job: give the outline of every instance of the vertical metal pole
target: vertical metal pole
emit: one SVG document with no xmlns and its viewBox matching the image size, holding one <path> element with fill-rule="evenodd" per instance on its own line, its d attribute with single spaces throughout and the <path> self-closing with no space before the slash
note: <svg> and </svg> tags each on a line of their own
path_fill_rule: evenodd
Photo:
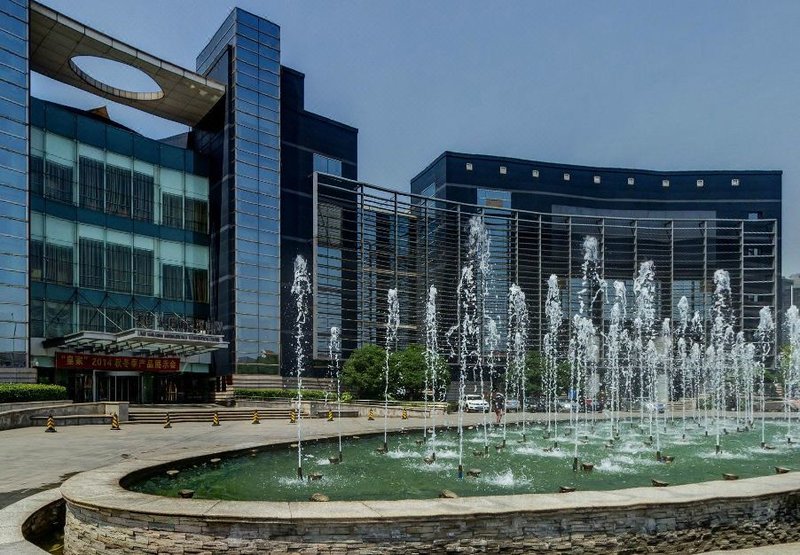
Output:
<svg viewBox="0 0 800 555">
<path fill-rule="evenodd" d="M 707 295 L 708 289 L 708 220 L 703 220 L 703 288 L 702 292 L 703 298 L 703 312 L 704 316 L 703 320 L 704 324 L 704 336 L 708 338 L 709 324 L 709 318 L 705 317 L 707 313 L 707 308 L 706 304 L 708 299 Z"/>
<path fill-rule="evenodd" d="M 672 316 L 674 312 L 675 298 L 675 248 L 674 233 L 675 231 L 674 220 L 670 220 L 670 280 L 669 284 L 670 288 L 670 311 L 669 313 L 672 321 Z"/>
<path fill-rule="evenodd" d="M 567 224 L 568 222 L 568 253 L 567 276 L 567 304 L 568 308 L 567 312 L 568 316 L 572 314 L 572 305 L 573 301 L 572 292 L 572 216 L 568 216 Z M 572 325 L 572 321 L 571 317 L 567 317 L 567 327 L 568 337 L 571 337 Z"/>
<path fill-rule="evenodd" d="M 313 360 L 318 358 L 318 334 L 317 323 L 319 322 L 318 309 L 319 302 L 318 291 L 319 274 L 318 259 L 318 247 L 319 233 L 318 224 L 319 212 L 318 205 L 319 201 L 318 186 L 319 173 L 314 171 L 312 181 L 312 300 L 312 354 Z"/>
<path fill-rule="evenodd" d="M 543 317 L 543 306 L 545 302 L 543 293 L 542 258 L 542 215 L 538 213 L 537 218 L 538 222 L 537 251 L 537 279 L 538 301 L 538 320 L 539 338 L 538 342 L 539 346 L 539 351 L 543 353 L 543 338 L 544 334 Z"/>
<path fill-rule="evenodd" d="M 457 220 L 456 231 L 457 235 L 456 242 L 457 262 L 456 271 L 456 284 L 458 283 L 461 273 L 461 256 L 462 247 L 461 243 L 462 239 L 461 226 L 461 206 L 459 203 L 456 207 L 456 216 Z M 454 292 L 457 311 L 456 312 L 456 321 L 457 329 L 460 329 L 461 323 L 460 299 L 458 297 L 457 285 Z M 461 364 L 460 356 L 460 350 L 458 363 Z"/>
<path fill-rule="evenodd" d="M 745 242 L 744 238 L 745 232 L 745 221 L 741 219 L 740 224 L 740 299 L 739 322 L 739 329 L 745 331 L 744 323 L 745 303 Z"/>
<path fill-rule="evenodd" d="M 356 336 L 358 339 L 358 347 L 362 346 L 365 340 L 364 335 L 364 323 L 368 321 L 363 313 L 366 305 L 366 292 L 365 292 L 367 269 L 365 268 L 364 255 L 364 245 L 365 241 L 364 224 L 365 217 L 364 208 L 364 195 L 363 184 L 359 184 L 357 193 L 359 196 L 359 208 L 358 217 L 359 237 L 357 238 L 356 255 L 358 258 L 360 267 L 358 268 L 357 287 L 360 289 L 359 294 L 360 297 L 358 311 L 361 311 L 361 315 L 357 316 L 357 323 Z"/>
<path fill-rule="evenodd" d="M 394 215 L 394 284 L 394 288 L 398 290 L 399 294 L 398 283 L 399 253 L 399 225 L 398 202 L 398 193 L 393 193 Z"/>
</svg>

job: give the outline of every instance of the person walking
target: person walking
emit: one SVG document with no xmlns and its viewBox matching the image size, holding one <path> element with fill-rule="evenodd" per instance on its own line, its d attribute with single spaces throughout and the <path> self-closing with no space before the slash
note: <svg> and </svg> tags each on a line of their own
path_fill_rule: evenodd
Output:
<svg viewBox="0 0 800 555">
<path fill-rule="evenodd" d="M 498 426 L 501 422 L 505 409 L 505 399 L 503 394 L 499 391 L 495 390 L 493 394 L 492 401 L 494 410 L 496 417 L 496 423 Z"/>
</svg>

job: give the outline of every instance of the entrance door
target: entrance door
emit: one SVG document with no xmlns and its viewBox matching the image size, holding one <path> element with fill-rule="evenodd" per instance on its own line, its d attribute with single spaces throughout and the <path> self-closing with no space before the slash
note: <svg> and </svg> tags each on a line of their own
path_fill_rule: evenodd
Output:
<svg viewBox="0 0 800 555">
<path fill-rule="evenodd" d="M 109 373 L 98 374 L 98 394 L 100 400 L 115 401 L 127 401 L 133 404 L 141 403 L 141 377 L 138 373 L 122 372 L 107 372 Z"/>
</svg>

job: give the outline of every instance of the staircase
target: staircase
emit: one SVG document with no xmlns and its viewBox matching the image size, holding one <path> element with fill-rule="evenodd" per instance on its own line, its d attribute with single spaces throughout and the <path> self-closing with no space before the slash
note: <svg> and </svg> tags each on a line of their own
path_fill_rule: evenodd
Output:
<svg viewBox="0 0 800 555">
<path fill-rule="evenodd" d="M 163 424 L 167 413 L 169 413 L 171 423 L 200 422 L 211 423 L 215 411 L 218 415 L 220 422 L 233 421 L 251 421 L 255 409 L 249 408 L 221 408 L 217 409 L 211 408 L 181 408 L 165 407 L 164 409 L 150 408 L 130 408 L 129 413 L 129 423 L 135 424 L 139 423 L 146 424 Z M 290 408 L 259 408 L 258 412 L 260 420 L 269 419 L 284 419 L 288 421 Z"/>
</svg>

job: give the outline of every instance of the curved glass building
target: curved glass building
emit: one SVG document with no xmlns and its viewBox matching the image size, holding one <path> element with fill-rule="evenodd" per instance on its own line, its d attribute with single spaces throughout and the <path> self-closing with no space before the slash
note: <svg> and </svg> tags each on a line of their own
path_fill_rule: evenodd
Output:
<svg viewBox="0 0 800 555">
<path fill-rule="evenodd" d="M 678 302 L 685 295 L 691 308 L 707 316 L 713 304 L 714 271 L 726 269 L 731 277 L 734 326 L 750 336 L 757 327 L 760 307 L 778 308 L 777 278 L 780 274 L 781 171 L 658 171 L 577 166 L 488 156 L 445 152 L 413 179 L 410 195 L 324 175 L 317 175 L 317 259 L 320 293 L 317 307 L 319 336 L 331 325 L 343 325 L 344 347 L 381 341 L 387 291 L 391 286 L 400 289 L 402 341 L 424 343 L 423 331 L 425 290 L 433 283 L 439 291 L 440 328 L 445 330 L 457 322 L 456 289 L 461 261 L 467 256 L 468 222 L 475 214 L 482 214 L 491 239 L 492 279 L 489 292 L 490 310 L 504 316 L 509 285 L 517 282 L 526 294 L 531 320 L 529 348 L 540 351 L 545 330 L 544 308 L 549 275 L 558 275 L 565 312 L 576 314 L 582 285 L 583 243 L 585 236 L 596 236 L 600 249 L 599 274 L 609 283 L 614 280 L 625 282 L 632 303 L 632 283 L 642 261 L 654 261 L 657 287 L 656 319 L 677 318 Z M 561 329 L 566 339 L 570 323 L 566 319 Z M 608 321 L 607 306 L 596 319 Z"/>
</svg>

